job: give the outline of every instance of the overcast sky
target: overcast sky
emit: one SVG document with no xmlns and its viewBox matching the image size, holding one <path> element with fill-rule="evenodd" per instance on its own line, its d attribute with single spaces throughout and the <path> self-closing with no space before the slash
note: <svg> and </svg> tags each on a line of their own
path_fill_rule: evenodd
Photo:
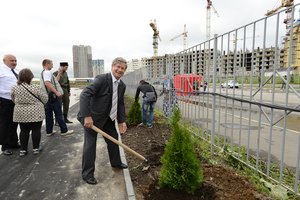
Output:
<svg viewBox="0 0 300 200">
<path fill-rule="evenodd" d="M 162 40 L 158 47 L 158 54 L 175 53 L 183 49 L 183 43 L 182 36 L 173 41 L 169 40 L 182 32 L 185 23 L 188 33 L 188 46 L 193 46 L 205 41 L 206 35 L 206 0 L 102 0 L 74 0 L 70 1 L 64 0 L 6 0 L 1 2 L 0 19 L 1 23 L 0 40 L 0 56 L 7 54 L 15 54 L 18 60 L 18 70 L 27 67 L 32 69 L 38 78 L 42 68 L 41 63 L 44 58 L 51 58 L 54 62 L 54 70 L 58 68 L 59 62 L 64 61 L 69 62 L 69 75 L 73 77 L 72 50 L 72 45 L 91 45 L 93 59 L 104 59 L 106 72 L 110 70 L 111 62 L 113 58 L 121 56 L 129 60 L 137 58 L 153 56 L 152 36 L 153 32 L 149 24 L 151 20 L 156 19 L 159 32 Z M 265 12 L 281 5 L 281 0 L 211 0 L 220 17 L 211 12 L 211 35 L 224 33 L 264 17 Z M 300 0 L 295 0 L 293 4 L 299 4 Z"/>
</svg>

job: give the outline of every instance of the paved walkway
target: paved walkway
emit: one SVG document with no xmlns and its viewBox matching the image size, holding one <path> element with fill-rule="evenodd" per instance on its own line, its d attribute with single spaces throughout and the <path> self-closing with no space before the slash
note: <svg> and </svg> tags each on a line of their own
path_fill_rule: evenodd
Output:
<svg viewBox="0 0 300 200">
<path fill-rule="evenodd" d="M 81 164 L 83 141 L 83 128 L 76 119 L 76 115 L 79 109 L 78 100 L 80 89 L 72 89 L 71 93 L 70 118 L 74 123 L 69 126 L 69 129 L 74 129 L 74 134 L 63 137 L 58 133 L 50 137 L 45 136 L 45 127 L 42 128 L 42 138 L 41 142 L 43 149 L 39 155 L 32 155 L 31 140 L 29 144 L 29 154 L 21 159 L 18 155 L 19 151 L 15 150 L 13 156 L 0 155 L 0 200 L 6 200 L 27 199 L 34 200 L 54 200 L 52 199 L 75 200 L 97 199 L 106 200 L 134 200 L 135 197 L 128 169 L 122 170 L 113 169 L 110 165 L 105 141 L 102 136 L 98 136 L 96 166 L 95 176 L 98 181 L 98 185 L 90 185 L 84 182 L 81 177 Z M 121 149 L 122 161 L 126 163 L 123 149 Z M 59 128 L 55 127 L 55 131 L 59 132 Z"/>
</svg>

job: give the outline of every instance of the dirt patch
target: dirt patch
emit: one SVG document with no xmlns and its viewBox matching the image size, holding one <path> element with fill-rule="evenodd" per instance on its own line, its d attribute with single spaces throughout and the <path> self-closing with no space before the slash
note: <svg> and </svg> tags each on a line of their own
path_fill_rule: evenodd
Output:
<svg viewBox="0 0 300 200">
<path fill-rule="evenodd" d="M 137 200 L 200 200 L 223 200 L 227 199 L 236 200 L 245 199 L 249 200 L 266 199 L 272 199 L 258 192 L 256 188 L 245 178 L 239 175 L 233 170 L 225 166 L 216 166 L 208 165 L 205 160 L 201 160 L 204 177 L 204 182 L 195 193 L 193 196 L 185 193 L 165 188 L 159 188 L 158 182 L 159 172 L 161 167 L 160 158 L 163 154 L 166 142 L 171 134 L 171 126 L 165 123 L 166 119 L 162 116 L 155 116 L 153 128 L 130 126 L 126 134 L 122 135 L 122 142 L 148 159 L 148 163 L 142 161 L 125 151 L 127 161 Z M 128 111 L 131 105 L 128 101 L 126 104 L 126 110 Z"/>
</svg>

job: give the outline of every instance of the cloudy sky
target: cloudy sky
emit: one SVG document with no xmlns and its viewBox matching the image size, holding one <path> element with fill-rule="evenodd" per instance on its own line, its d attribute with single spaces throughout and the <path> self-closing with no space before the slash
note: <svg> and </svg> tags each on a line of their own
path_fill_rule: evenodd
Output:
<svg viewBox="0 0 300 200">
<path fill-rule="evenodd" d="M 158 54 L 175 53 L 183 49 L 183 43 L 182 36 L 173 41 L 169 40 L 182 32 L 185 23 L 188 33 L 188 46 L 193 46 L 205 41 L 206 35 L 206 0 L 105 0 L 74 0 L 70 1 L 64 0 L 6 0 L 1 2 L 0 19 L 1 23 L 0 42 L 0 56 L 7 54 L 15 54 L 18 60 L 18 70 L 27 67 L 32 69 L 37 78 L 42 68 L 41 63 L 44 58 L 53 59 L 56 70 L 60 61 L 66 61 L 70 63 L 69 72 L 71 78 L 73 76 L 72 61 L 72 45 L 91 45 L 93 59 L 105 59 L 105 70 L 109 70 L 113 58 L 121 56 L 129 60 L 134 58 L 149 57 L 153 55 L 152 38 L 153 32 L 149 24 L 151 20 L 156 19 L 159 32 L 162 40 L 158 47 Z M 281 0 L 212 0 L 213 5 L 219 14 L 219 18 L 211 12 L 211 35 L 224 33 L 264 17 L 265 12 L 281 5 Z M 299 4 L 300 0 L 295 0 L 293 4 Z"/>
</svg>

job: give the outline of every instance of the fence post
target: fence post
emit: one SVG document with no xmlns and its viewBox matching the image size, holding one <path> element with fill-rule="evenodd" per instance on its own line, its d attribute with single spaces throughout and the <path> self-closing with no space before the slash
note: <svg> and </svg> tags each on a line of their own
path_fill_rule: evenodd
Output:
<svg viewBox="0 0 300 200">
<path fill-rule="evenodd" d="M 215 34 L 214 37 L 214 41 L 213 58 L 213 91 L 212 96 L 213 100 L 212 105 L 212 131 L 211 136 L 212 134 L 211 141 L 211 155 L 214 155 L 214 145 L 215 127 L 215 118 L 216 98 L 216 82 L 217 64 L 218 47 L 217 42 L 217 34 Z"/>
</svg>

